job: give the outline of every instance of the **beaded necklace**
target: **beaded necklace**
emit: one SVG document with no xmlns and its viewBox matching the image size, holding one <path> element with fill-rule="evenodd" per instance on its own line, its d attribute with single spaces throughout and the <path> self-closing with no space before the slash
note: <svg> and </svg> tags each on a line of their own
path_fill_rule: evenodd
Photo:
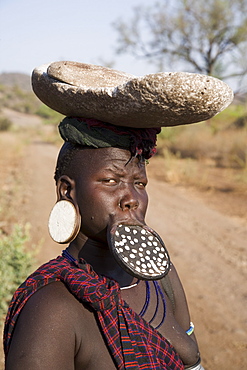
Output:
<svg viewBox="0 0 247 370">
<path fill-rule="evenodd" d="M 154 313 L 152 317 L 149 321 L 149 325 L 153 322 L 157 315 L 160 304 L 160 298 L 163 304 L 163 314 L 160 323 L 154 328 L 157 329 L 163 324 L 166 314 L 166 303 L 164 294 L 160 286 L 157 281 L 153 280 L 152 282 L 154 286 L 155 290 L 156 298 L 156 305 Z M 150 285 L 149 281 L 145 280 L 146 290 L 146 296 L 144 304 L 139 314 L 143 318 L 145 314 L 146 313 L 150 303 Z M 66 249 L 62 251 L 62 256 L 66 258 L 70 261 L 73 262 L 77 260 L 69 253 L 67 249 Z M 140 280 L 137 281 L 137 282 L 129 286 L 124 287 L 120 288 L 120 290 L 133 288 L 139 284 Z"/>
</svg>

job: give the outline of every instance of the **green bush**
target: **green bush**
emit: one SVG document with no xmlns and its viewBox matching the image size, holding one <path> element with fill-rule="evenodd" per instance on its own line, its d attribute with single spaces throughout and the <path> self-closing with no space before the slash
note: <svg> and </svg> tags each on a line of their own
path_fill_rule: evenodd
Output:
<svg viewBox="0 0 247 370">
<path fill-rule="evenodd" d="M 26 251 L 25 245 L 29 238 L 28 226 L 15 225 L 13 231 L 10 235 L 4 235 L 0 231 L 0 282 L 1 280 L 0 289 L 0 319 L 4 318 L 7 312 L 8 306 L 13 294 L 18 287 L 32 271 L 34 259 L 34 251 Z"/>
<path fill-rule="evenodd" d="M 7 131 L 11 128 L 12 124 L 11 120 L 5 117 L 0 117 L 0 131 Z"/>
</svg>

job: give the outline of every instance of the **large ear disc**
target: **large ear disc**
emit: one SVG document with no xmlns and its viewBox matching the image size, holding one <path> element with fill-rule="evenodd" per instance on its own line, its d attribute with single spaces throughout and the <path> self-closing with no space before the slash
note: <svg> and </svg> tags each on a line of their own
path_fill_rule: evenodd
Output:
<svg viewBox="0 0 247 370">
<path fill-rule="evenodd" d="M 79 213 L 73 203 L 67 200 L 59 200 L 54 206 L 50 214 L 48 223 L 48 227 L 49 233 L 52 239 L 56 242 L 62 244 L 70 243 L 76 237 L 79 232 L 81 223 L 81 218 Z"/>
</svg>

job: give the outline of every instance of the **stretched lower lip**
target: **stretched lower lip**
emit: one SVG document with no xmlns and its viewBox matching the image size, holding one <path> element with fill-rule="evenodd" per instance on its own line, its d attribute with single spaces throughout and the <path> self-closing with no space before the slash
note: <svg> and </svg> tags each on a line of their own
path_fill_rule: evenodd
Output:
<svg viewBox="0 0 247 370">
<path fill-rule="evenodd" d="M 138 215 L 134 214 L 130 211 L 131 212 L 112 214 L 111 213 L 108 225 L 108 229 L 113 229 L 117 227 L 119 225 L 134 226 L 138 226 L 142 227 L 146 225 L 144 218 L 142 215 Z"/>
<path fill-rule="evenodd" d="M 140 221 L 136 219 L 131 219 L 127 218 L 129 219 L 116 220 L 118 221 L 113 223 L 116 225 L 121 225 L 132 226 L 136 225 L 134 226 L 140 226 L 142 227 L 147 224 L 143 221 Z"/>
<path fill-rule="evenodd" d="M 142 222 L 139 221 L 135 219 L 126 219 L 122 220 L 118 220 L 118 221 L 108 225 L 108 229 L 111 234 L 114 234 L 118 226 L 123 226 L 121 225 L 128 226 L 137 226 L 144 227 L 146 225 L 144 221 Z"/>
</svg>

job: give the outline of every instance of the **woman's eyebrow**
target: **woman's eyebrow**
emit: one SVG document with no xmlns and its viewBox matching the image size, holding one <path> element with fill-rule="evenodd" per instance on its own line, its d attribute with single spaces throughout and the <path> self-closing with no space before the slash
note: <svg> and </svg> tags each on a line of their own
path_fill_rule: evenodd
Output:
<svg viewBox="0 0 247 370">
<path fill-rule="evenodd" d="M 125 171 L 125 169 L 113 166 L 114 167 L 108 167 L 102 168 L 102 172 L 110 172 L 114 174 L 121 175 L 122 175 L 128 172 L 129 171 Z"/>
<path fill-rule="evenodd" d="M 112 162 L 106 164 L 104 168 L 101 169 L 105 170 L 114 171 L 118 171 L 125 172 L 126 170 L 127 169 L 123 167 L 123 163 L 126 163 L 124 162 L 126 161 L 121 161 L 122 163 L 120 164 L 117 163 L 113 161 L 110 161 Z"/>
</svg>

